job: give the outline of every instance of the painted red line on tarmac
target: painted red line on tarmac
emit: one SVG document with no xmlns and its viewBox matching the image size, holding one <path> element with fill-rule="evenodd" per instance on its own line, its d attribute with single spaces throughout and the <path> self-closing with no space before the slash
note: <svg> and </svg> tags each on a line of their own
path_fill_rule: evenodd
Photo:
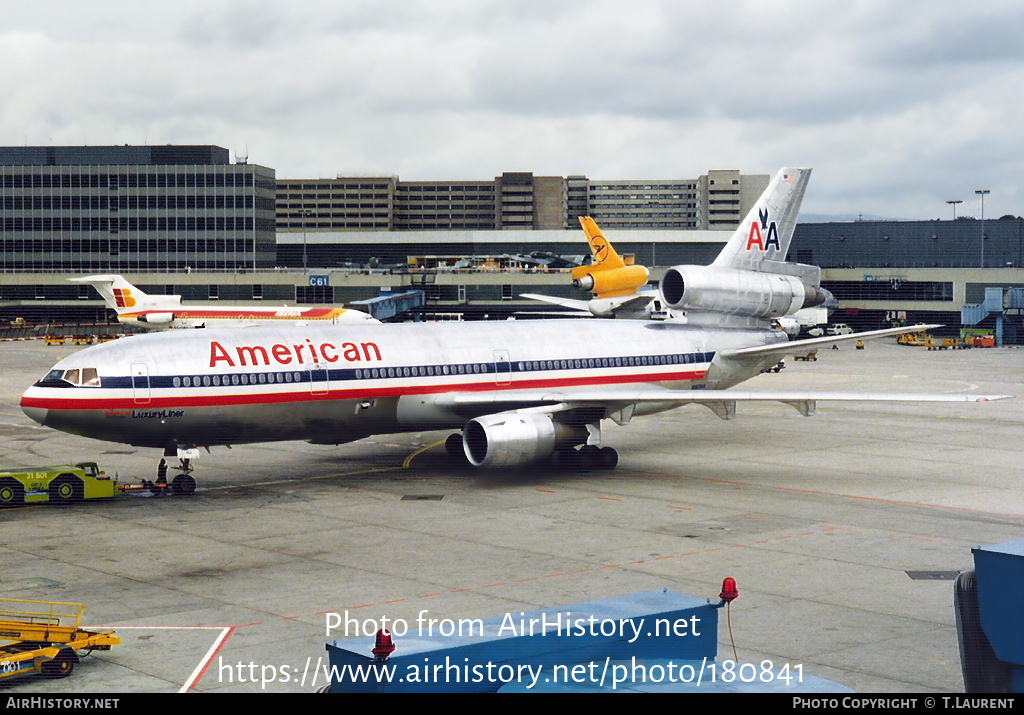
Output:
<svg viewBox="0 0 1024 715">
<path fill-rule="evenodd" d="M 196 687 L 205 674 L 210 665 L 219 653 L 228 639 L 233 633 L 236 627 L 229 627 L 216 644 L 207 655 L 201 668 L 195 673 L 193 678 L 187 684 L 186 690 L 191 691 Z"/>
</svg>

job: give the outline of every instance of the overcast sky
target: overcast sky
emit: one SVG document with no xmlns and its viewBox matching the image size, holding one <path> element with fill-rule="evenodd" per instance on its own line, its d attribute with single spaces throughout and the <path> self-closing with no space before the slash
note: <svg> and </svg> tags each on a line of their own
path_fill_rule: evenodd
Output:
<svg viewBox="0 0 1024 715">
<path fill-rule="evenodd" d="M 924 219 L 953 216 L 946 200 L 963 199 L 957 215 L 978 215 L 977 189 L 989 189 L 984 215 L 1024 214 L 1024 4 L 1011 0 L 969 4 L 949 1 L 701 1 L 413 0 L 223 1 L 36 0 L 6 9 L 0 32 L 0 145 L 217 144 L 277 170 L 278 178 L 395 174 L 406 180 L 489 179 L 505 171 L 531 171 L 539 175 L 585 174 L 593 179 L 692 178 L 715 168 L 772 174 L 785 165 L 815 168 L 803 212 Z"/>
</svg>

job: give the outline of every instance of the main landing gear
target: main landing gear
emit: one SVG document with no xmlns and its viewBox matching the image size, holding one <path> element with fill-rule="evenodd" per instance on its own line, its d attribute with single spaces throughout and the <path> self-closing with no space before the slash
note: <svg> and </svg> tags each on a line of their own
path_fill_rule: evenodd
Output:
<svg viewBox="0 0 1024 715">
<path fill-rule="evenodd" d="M 561 469 L 582 471 L 601 470 L 613 470 L 618 464 L 618 454 L 616 450 L 610 447 L 600 447 L 596 445 L 585 445 L 577 449 L 566 449 L 556 451 L 552 457 L 553 465 Z"/>
</svg>

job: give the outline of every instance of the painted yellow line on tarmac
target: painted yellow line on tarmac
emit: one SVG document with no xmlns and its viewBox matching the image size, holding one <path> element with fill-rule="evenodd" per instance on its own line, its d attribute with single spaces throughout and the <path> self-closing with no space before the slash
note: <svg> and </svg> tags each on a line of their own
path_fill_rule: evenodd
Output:
<svg viewBox="0 0 1024 715">
<path fill-rule="evenodd" d="M 421 453 L 445 443 L 448 437 L 446 437 L 434 443 L 416 450 L 405 459 L 402 466 L 404 468 L 409 468 L 412 459 Z"/>
</svg>

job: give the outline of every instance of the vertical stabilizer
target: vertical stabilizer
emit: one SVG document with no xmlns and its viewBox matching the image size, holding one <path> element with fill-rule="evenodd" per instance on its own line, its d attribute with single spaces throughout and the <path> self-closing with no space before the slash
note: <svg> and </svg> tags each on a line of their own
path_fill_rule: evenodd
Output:
<svg viewBox="0 0 1024 715">
<path fill-rule="evenodd" d="M 599 266 L 603 269 L 613 269 L 620 268 L 626 264 L 606 239 L 595 221 L 590 216 L 580 216 L 579 220 L 591 249 L 592 255 L 592 265 Z"/>
<path fill-rule="evenodd" d="M 718 268 L 740 269 L 763 272 L 776 272 L 771 264 L 785 262 L 794 230 L 800 206 L 811 172 L 810 168 L 784 168 L 776 175 L 760 198 L 741 223 L 712 265 Z"/>
<path fill-rule="evenodd" d="M 68 279 L 73 282 L 87 283 L 93 286 L 101 296 L 108 307 L 116 311 L 118 315 L 127 312 L 132 312 L 152 307 L 180 305 L 180 296 L 150 296 L 119 275 L 94 275 L 78 278 Z"/>
<path fill-rule="evenodd" d="M 573 285 L 593 292 L 598 299 L 617 297 L 636 294 L 637 288 L 645 285 L 649 274 L 645 267 L 629 263 L 619 256 L 611 245 L 605 238 L 595 221 L 589 217 L 579 217 L 580 222 L 592 251 L 593 261 L 590 265 L 578 266 L 572 269 Z"/>
</svg>

